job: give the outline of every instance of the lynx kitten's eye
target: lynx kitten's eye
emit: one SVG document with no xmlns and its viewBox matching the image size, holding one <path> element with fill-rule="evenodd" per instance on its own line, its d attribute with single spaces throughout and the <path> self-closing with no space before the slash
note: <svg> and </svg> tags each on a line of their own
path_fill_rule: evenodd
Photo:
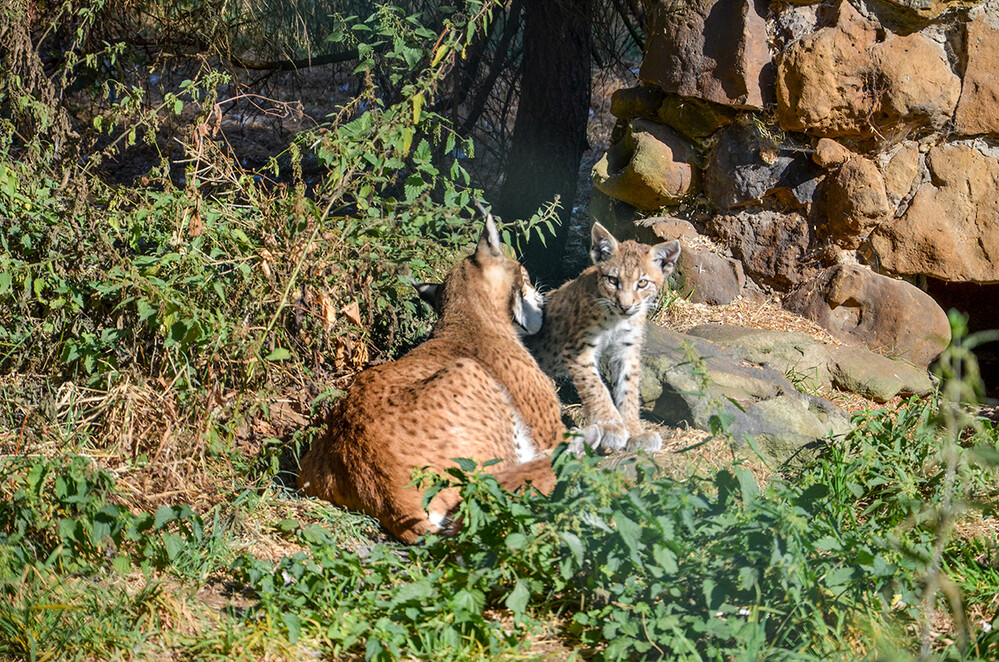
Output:
<svg viewBox="0 0 999 662">
<path fill-rule="evenodd" d="M 605 276 L 604 279 L 611 287 L 617 288 L 619 282 L 617 278 L 613 276 Z"/>
<path fill-rule="evenodd" d="M 637 283 L 637 287 L 641 289 L 641 288 L 645 288 L 649 283 L 648 279 L 640 279 Z"/>
</svg>

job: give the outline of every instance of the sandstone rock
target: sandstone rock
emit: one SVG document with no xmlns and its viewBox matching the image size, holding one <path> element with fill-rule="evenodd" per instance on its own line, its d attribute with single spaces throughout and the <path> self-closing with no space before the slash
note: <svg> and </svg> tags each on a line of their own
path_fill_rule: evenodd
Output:
<svg viewBox="0 0 999 662">
<path fill-rule="evenodd" d="M 771 36 L 772 41 L 771 45 L 773 53 L 783 51 L 789 44 L 814 32 L 818 21 L 818 11 L 819 7 L 813 4 L 784 6 L 777 11 L 772 11 L 770 17 L 772 19 Z"/>
<path fill-rule="evenodd" d="M 950 343 L 950 328 L 946 314 L 928 295 L 909 283 L 876 274 L 862 267 L 851 265 L 837 265 L 824 271 L 811 281 L 801 286 L 786 298 L 784 304 L 786 308 L 818 323 L 839 339 L 853 345 L 867 346 L 874 350 L 904 359 L 923 369 Z"/>
<path fill-rule="evenodd" d="M 944 12 L 951 9 L 972 6 L 982 0 L 885 0 L 890 4 L 903 8 L 915 14 L 924 19 L 930 19 L 935 18 Z"/>
<path fill-rule="evenodd" d="M 895 36 L 873 46 L 870 53 L 881 84 L 885 88 L 879 99 L 879 104 L 873 120 L 886 138 L 901 137 L 915 128 L 929 127 L 936 130 L 952 118 L 961 90 L 961 80 L 951 69 L 943 47 L 918 33 L 905 36 Z"/>
<path fill-rule="evenodd" d="M 845 434 L 850 428 L 849 419 L 833 404 L 820 398 L 799 393 L 788 380 L 775 370 L 746 363 L 729 350 L 703 339 L 684 335 L 652 325 L 649 329 L 644 348 L 641 395 L 644 410 L 668 425 L 689 425 L 711 431 L 713 417 L 718 415 L 731 419 L 728 431 L 736 441 L 741 442 L 749 435 L 773 463 L 785 463 L 828 436 Z"/>
<path fill-rule="evenodd" d="M 785 202 L 799 206 L 804 205 L 812 200 L 821 171 L 805 154 L 806 146 L 794 143 L 778 144 L 770 137 L 764 136 L 756 125 L 747 123 L 729 126 L 721 131 L 705 172 L 704 192 L 714 207 L 726 210 L 756 202 L 769 195 L 782 195 Z"/>
<path fill-rule="evenodd" d="M 692 165 L 694 156 L 690 146 L 669 127 L 641 119 L 635 119 L 630 122 L 624 138 L 612 146 L 592 170 L 592 178 L 597 189 L 612 197 L 626 202 L 640 209 L 650 211 L 679 202 L 681 198 L 693 190 L 698 175 Z"/>
<path fill-rule="evenodd" d="M 829 138 L 820 138 L 816 144 L 812 159 L 819 166 L 827 169 L 841 165 L 849 160 L 853 155 L 851 151 L 839 143 Z"/>
<path fill-rule="evenodd" d="M 686 220 L 677 218 L 656 217 L 652 217 L 638 221 L 639 225 L 651 228 L 655 235 L 663 241 L 671 241 L 677 239 L 684 240 L 689 240 L 697 236 L 697 231 L 693 224 Z M 686 241 L 680 242 L 686 244 Z"/>
<path fill-rule="evenodd" d="M 764 81 L 770 60 L 764 7 L 761 14 L 753 0 L 692 0 L 682 3 L 659 2 L 651 9 L 648 44 L 639 74 L 641 80 L 657 85 L 668 92 L 728 105 L 761 108 L 771 96 Z"/>
<path fill-rule="evenodd" d="M 876 99 L 867 88 L 873 72 L 873 64 L 868 51 L 876 42 L 878 26 L 863 17 L 845 0 L 840 0 L 833 25 L 825 27 L 793 43 L 776 58 L 776 80 L 777 114 L 782 127 L 787 130 L 805 132 L 827 137 L 846 136 L 872 136 L 875 132 L 869 121 L 876 108 Z"/>
<path fill-rule="evenodd" d="M 888 358 L 862 348 L 825 345 L 802 333 L 754 329 L 735 326 L 706 324 L 689 329 L 688 334 L 716 342 L 733 351 L 745 360 L 760 363 L 792 377 L 795 383 L 809 390 L 825 387 L 833 387 L 858 394 L 883 403 L 897 395 L 924 395 L 932 390 L 932 383 L 926 371 L 906 362 Z"/>
<path fill-rule="evenodd" d="M 736 118 L 738 111 L 729 107 L 677 95 L 667 95 L 658 110 L 658 118 L 660 122 L 669 126 L 677 131 L 688 139 L 694 139 L 703 138 L 711 135 L 719 129 L 732 123 Z"/>
<path fill-rule="evenodd" d="M 677 264 L 674 279 L 675 285 L 673 289 L 682 296 L 694 303 L 706 303 L 714 305 L 725 305 L 740 295 L 746 284 L 746 278 L 742 266 L 738 261 L 718 255 L 706 249 L 689 245 L 681 239 L 683 248 Z"/>
<path fill-rule="evenodd" d="M 917 191 L 903 217 L 881 225 L 870 237 L 869 254 L 886 270 L 905 275 L 923 274 L 946 281 L 999 282 L 999 162 L 963 145 L 941 145 L 931 149 L 926 158 L 932 181 L 923 184 Z"/>
<path fill-rule="evenodd" d="M 665 95 L 660 88 L 649 85 L 640 85 L 635 87 L 619 89 L 612 93 L 610 111 L 617 118 L 627 121 L 637 118 L 656 120 Z"/>
<path fill-rule="evenodd" d="M 777 114 L 783 128 L 826 137 L 852 136 L 894 141 L 917 129 L 938 129 L 951 119 L 960 93 L 960 79 L 951 68 L 943 46 L 916 32 L 901 37 L 888 32 L 884 42 L 878 42 L 880 25 L 862 16 L 847 0 L 839 0 L 834 16 L 835 22 L 789 45 L 777 59 Z"/>
<path fill-rule="evenodd" d="M 718 235 L 741 261 L 746 272 L 758 283 L 780 288 L 796 284 L 809 277 L 809 270 L 804 266 L 810 235 L 808 223 L 804 217 L 796 213 L 784 213 L 767 210 L 750 211 L 746 210 L 733 215 L 722 215 L 714 218 L 710 225 L 711 230 Z"/>
<path fill-rule="evenodd" d="M 910 194 L 919 174 L 920 160 L 920 154 L 917 143 L 910 141 L 906 141 L 897 146 L 896 150 L 890 154 L 883 170 L 887 197 L 890 207 L 895 208 L 899 202 Z"/>
<path fill-rule="evenodd" d="M 826 178 L 820 186 L 816 199 L 815 212 L 818 220 L 816 233 L 845 249 L 856 249 L 875 227 L 887 219 L 890 211 L 883 177 L 875 164 L 868 159 L 858 156 L 843 164 L 837 171 Z"/>
<path fill-rule="evenodd" d="M 994 14 L 999 13 L 993 6 L 989 12 L 987 7 L 973 12 L 971 20 L 967 23 L 965 40 L 967 64 L 964 74 L 963 85 L 955 116 L 954 132 L 967 135 L 985 134 L 999 137 L 999 75 L 999 18 Z"/>
</svg>

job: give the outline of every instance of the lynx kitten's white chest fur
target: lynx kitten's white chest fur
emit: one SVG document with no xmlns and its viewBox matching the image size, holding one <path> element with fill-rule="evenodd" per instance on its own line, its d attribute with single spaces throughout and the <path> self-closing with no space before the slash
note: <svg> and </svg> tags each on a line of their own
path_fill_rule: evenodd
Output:
<svg viewBox="0 0 999 662">
<path fill-rule="evenodd" d="M 643 433 L 640 421 L 639 385 L 641 352 L 647 316 L 680 254 L 680 242 L 674 241 L 651 246 L 633 241 L 618 242 L 600 223 L 595 223 L 591 233 L 593 266 L 546 297 L 544 320 L 541 332 L 524 340 L 542 368 L 552 378 L 570 377 L 578 393 L 588 425 L 583 431 L 586 442 L 595 447 L 609 450 L 632 449 L 658 451 L 662 444 L 661 436 L 653 432 Z M 601 377 L 601 367 L 607 373 L 609 385 Z"/>
</svg>

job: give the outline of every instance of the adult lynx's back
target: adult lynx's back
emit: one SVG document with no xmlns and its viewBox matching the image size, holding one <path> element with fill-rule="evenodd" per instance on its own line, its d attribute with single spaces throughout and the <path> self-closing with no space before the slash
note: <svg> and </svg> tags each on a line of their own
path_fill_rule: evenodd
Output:
<svg viewBox="0 0 999 662">
<path fill-rule="evenodd" d="M 409 486 L 414 469 L 425 466 L 441 471 L 454 464 L 452 458 L 502 459 L 492 470 L 501 484 L 511 490 L 528 480 L 545 492 L 555 483 L 547 452 L 562 440 L 564 431 L 554 388 L 521 342 L 515 323 L 535 328 L 522 306 L 523 270 L 518 263 L 502 255 L 495 225 L 490 217 L 474 254 L 460 262 L 447 276 L 440 299 L 441 317 L 430 339 L 397 361 L 368 369 L 358 375 L 346 396 L 338 403 L 323 433 L 303 460 L 298 485 L 307 493 L 373 515 L 393 534 L 410 544 L 423 533 L 441 528 L 459 500 L 453 489 L 439 493 L 426 510 L 421 506 L 421 490 Z"/>
</svg>

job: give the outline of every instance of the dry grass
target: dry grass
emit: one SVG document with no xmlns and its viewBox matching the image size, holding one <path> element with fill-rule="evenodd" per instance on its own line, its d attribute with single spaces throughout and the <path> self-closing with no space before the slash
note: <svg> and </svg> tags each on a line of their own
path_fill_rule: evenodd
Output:
<svg viewBox="0 0 999 662">
<path fill-rule="evenodd" d="M 662 308 L 653 321 L 678 331 L 683 332 L 702 324 L 723 324 L 778 331 L 794 331 L 808 334 L 818 342 L 829 345 L 843 345 L 826 330 L 814 322 L 782 308 L 777 297 L 762 297 L 756 298 L 739 297 L 730 303 L 723 305 L 711 305 L 679 299 Z"/>
</svg>

